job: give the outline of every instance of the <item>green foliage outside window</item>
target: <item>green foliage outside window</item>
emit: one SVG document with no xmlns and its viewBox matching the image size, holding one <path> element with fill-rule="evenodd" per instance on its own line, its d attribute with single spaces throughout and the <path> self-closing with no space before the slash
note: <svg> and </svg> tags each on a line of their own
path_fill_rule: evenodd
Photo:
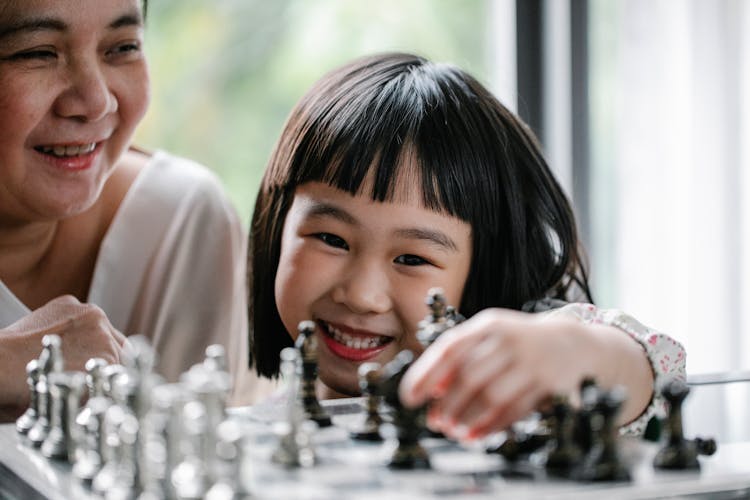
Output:
<svg viewBox="0 0 750 500">
<path fill-rule="evenodd" d="M 153 93 L 151 107 L 137 134 L 136 143 L 150 149 L 164 149 L 203 163 L 219 175 L 246 225 L 249 220 L 256 192 L 263 170 L 288 113 L 299 98 L 325 72 L 355 57 L 380 51 L 399 50 L 414 52 L 439 61 L 456 63 L 486 82 L 488 73 L 487 52 L 488 4 L 481 0 L 154 0 L 149 3 L 146 36 L 146 49 L 150 62 Z"/>
</svg>

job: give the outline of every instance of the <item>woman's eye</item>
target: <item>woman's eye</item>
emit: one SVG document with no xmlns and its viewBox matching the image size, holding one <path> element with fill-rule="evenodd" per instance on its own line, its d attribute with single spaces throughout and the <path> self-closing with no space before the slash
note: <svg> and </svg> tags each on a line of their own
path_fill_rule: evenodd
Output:
<svg viewBox="0 0 750 500">
<path fill-rule="evenodd" d="M 18 60 L 45 60 L 57 58 L 57 54 L 53 51 L 44 49 L 46 50 L 31 50 L 17 53 L 12 56 L 11 55 L 11 59 Z"/>
<path fill-rule="evenodd" d="M 401 255 L 397 257 L 394 261 L 398 264 L 409 266 L 417 266 L 429 264 L 428 261 L 418 256 L 409 254 L 404 254 L 406 255 Z"/>
<path fill-rule="evenodd" d="M 333 234 L 329 233 L 317 233 L 315 236 L 322 241 L 327 245 L 335 248 L 339 248 L 343 249 L 348 250 L 348 246 L 345 240 Z"/>
</svg>

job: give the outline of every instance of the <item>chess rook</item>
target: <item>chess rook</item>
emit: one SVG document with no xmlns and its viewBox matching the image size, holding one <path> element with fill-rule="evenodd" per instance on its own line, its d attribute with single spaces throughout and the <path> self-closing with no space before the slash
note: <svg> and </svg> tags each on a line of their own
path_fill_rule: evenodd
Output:
<svg viewBox="0 0 750 500">
<path fill-rule="evenodd" d="M 597 390 L 597 396 L 590 410 L 591 434 L 591 446 L 575 475 L 577 479 L 585 481 L 629 481 L 631 477 L 629 471 L 621 461 L 617 447 L 617 440 L 618 430 L 615 424 L 615 418 L 625 399 L 625 392 L 623 388 L 618 386 L 608 391 Z"/>
</svg>

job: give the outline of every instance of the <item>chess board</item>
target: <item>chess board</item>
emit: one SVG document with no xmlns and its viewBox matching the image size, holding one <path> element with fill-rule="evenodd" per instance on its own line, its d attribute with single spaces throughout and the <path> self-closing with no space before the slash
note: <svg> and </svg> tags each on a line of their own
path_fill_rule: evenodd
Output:
<svg viewBox="0 0 750 500">
<path fill-rule="evenodd" d="M 349 437 L 350 430 L 356 429 L 363 417 L 363 400 L 354 398 L 322 402 L 333 421 L 334 426 L 314 431 L 311 437 L 316 459 L 312 466 L 291 468 L 275 464 L 270 458 L 279 441 L 273 423 L 284 420 L 284 403 L 272 403 L 230 410 L 231 418 L 240 423 L 245 434 L 244 457 L 238 480 L 249 498 L 272 499 L 379 499 L 464 498 L 468 499 L 527 498 L 564 499 L 609 498 L 750 498 L 750 442 L 720 443 L 716 455 L 700 458 L 701 471 L 673 472 L 655 470 L 651 464 L 659 445 L 630 438 L 621 440 L 620 452 L 631 470 L 632 480 L 628 482 L 584 483 L 547 477 L 543 469 L 531 459 L 513 463 L 506 462 L 500 455 L 486 453 L 483 442 L 467 446 L 439 438 L 425 438 L 421 442 L 429 453 L 432 469 L 400 471 L 385 466 L 395 445 L 389 438 L 381 444 L 356 441 Z M 82 499 L 97 498 L 87 487 L 72 476 L 70 464 L 44 458 L 38 449 L 28 447 L 11 424 L 0 425 L 0 498 L 22 499 Z"/>
</svg>

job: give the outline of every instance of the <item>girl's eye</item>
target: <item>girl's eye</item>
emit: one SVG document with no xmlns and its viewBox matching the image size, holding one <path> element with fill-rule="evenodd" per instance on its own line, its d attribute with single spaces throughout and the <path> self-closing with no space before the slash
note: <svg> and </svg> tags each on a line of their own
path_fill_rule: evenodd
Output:
<svg viewBox="0 0 750 500">
<path fill-rule="evenodd" d="M 349 248 L 345 240 L 333 234 L 329 233 L 317 233 L 315 236 L 322 241 L 327 245 L 336 248 L 340 248 L 346 250 L 350 249 Z"/>
<path fill-rule="evenodd" d="M 398 264 L 409 266 L 419 266 L 429 264 L 428 261 L 418 256 L 409 254 L 404 254 L 406 255 L 401 255 L 397 257 L 394 261 Z"/>
<path fill-rule="evenodd" d="M 112 57 L 125 56 L 138 53 L 141 51 L 141 47 L 140 43 L 136 42 L 128 42 L 116 46 L 108 51 L 107 55 Z"/>
</svg>

